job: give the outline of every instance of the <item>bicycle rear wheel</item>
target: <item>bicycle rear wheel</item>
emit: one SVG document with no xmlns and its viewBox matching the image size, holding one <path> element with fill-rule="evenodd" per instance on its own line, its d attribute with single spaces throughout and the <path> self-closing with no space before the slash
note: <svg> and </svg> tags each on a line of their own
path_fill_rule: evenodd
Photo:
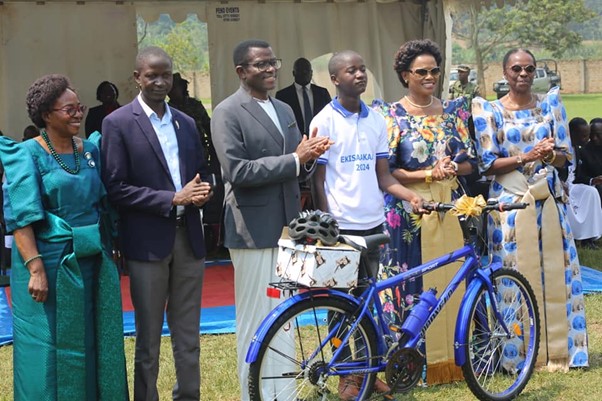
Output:
<svg viewBox="0 0 602 401">
<path fill-rule="evenodd" d="M 467 384 L 476 397 L 483 401 L 494 401 L 511 400 L 518 396 L 524 388 L 532 375 L 537 357 L 540 336 L 539 313 L 533 292 L 527 280 L 517 270 L 501 269 L 492 274 L 496 300 L 500 313 L 511 335 L 509 338 L 496 316 L 493 303 L 485 285 L 481 288 L 471 307 L 469 329 L 464 340 L 466 356 L 466 361 L 462 368 Z"/>
<path fill-rule="evenodd" d="M 256 361 L 250 365 L 249 380 L 249 393 L 252 401 L 277 401 L 299 400 L 308 401 L 339 400 L 338 392 L 340 376 L 343 370 L 359 370 L 375 366 L 377 353 L 376 334 L 373 325 L 366 319 L 360 321 L 354 334 L 338 359 L 333 362 L 333 353 L 342 346 L 341 342 L 350 330 L 350 326 L 356 321 L 357 307 L 345 299 L 329 296 L 303 300 L 293 305 L 270 327 L 260 348 Z M 357 395 L 355 399 L 363 400 L 368 397 L 372 389 L 376 373 L 362 375 L 354 375 L 344 382 L 350 387 L 345 392 Z"/>
</svg>

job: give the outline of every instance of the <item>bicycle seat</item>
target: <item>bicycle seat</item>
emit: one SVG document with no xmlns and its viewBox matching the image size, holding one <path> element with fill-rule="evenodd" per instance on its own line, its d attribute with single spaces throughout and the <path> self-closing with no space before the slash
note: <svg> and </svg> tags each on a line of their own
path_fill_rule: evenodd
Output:
<svg viewBox="0 0 602 401">
<path fill-rule="evenodd" d="M 381 233 L 365 236 L 341 235 L 339 238 L 340 241 L 352 247 L 357 250 L 362 251 L 370 250 L 381 245 L 386 244 L 390 242 L 390 238 L 386 233 Z"/>
</svg>

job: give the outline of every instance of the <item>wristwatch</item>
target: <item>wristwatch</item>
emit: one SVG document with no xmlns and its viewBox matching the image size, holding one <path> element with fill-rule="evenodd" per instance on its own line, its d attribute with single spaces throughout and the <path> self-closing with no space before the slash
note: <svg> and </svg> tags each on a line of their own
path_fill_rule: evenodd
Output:
<svg viewBox="0 0 602 401">
<path fill-rule="evenodd" d="M 452 167 L 457 174 L 458 171 L 458 167 L 459 169 L 458 163 L 454 161 L 451 161 L 450 163 Z"/>
</svg>

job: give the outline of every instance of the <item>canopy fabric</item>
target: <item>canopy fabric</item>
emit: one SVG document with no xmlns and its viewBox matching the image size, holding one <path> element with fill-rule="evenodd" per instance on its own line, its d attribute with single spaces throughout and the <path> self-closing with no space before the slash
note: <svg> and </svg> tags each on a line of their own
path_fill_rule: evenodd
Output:
<svg viewBox="0 0 602 401">
<path fill-rule="evenodd" d="M 299 57 L 313 58 L 340 50 L 353 49 L 362 54 L 378 88 L 377 94 L 389 101 L 400 98 L 402 88 L 392 67 L 394 54 L 402 42 L 418 38 L 430 38 L 439 43 L 445 60 L 451 48 L 449 40 L 451 29 L 447 0 L 343 0 L 173 1 L 62 1 L 0 1 L 0 129 L 7 135 L 20 139 L 23 129 L 30 123 L 25 110 L 25 94 L 30 84 L 38 77 L 50 73 L 61 73 L 69 76 L 84 105 L 93 106 L 98 104 L 95 95 L 97 85 L 104 80 L 114 82 L 120 90 L 119 102 L 125 104 L 138 94 L 132 75 L 137 46 L 136 14 L 151 22 L 162 13 L 170 14 L 175 21 L 182 21 L 188 13 L 194 13 L 208 24 L 212 105 L 216 105 L 240 85 L 232 63 L 232 51 L 236 44 L 245 39 L 258 38 L 270 42 L 277 56 L 284 60 L 278 83 L 280 89 L 292 83 L 292 62 Z"/>
</svg>

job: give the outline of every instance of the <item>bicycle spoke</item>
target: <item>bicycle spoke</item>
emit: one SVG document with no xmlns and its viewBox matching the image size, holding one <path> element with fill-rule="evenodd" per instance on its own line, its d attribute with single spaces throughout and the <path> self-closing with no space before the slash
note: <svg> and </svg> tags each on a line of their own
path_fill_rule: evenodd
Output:
<svg viewBox="0 0 602 401">
<path fill-rule="evenodd" d="M 251 364 L 250 373 L 250 392 L 253 400 L 271 401 L 275 399 L 282 401 L 302 400 L 306 401 L 329 400 L 338 400 L 338 386 L 341 374 L 358 370 L 364 372 L 377 363 L 374 327 L 365 321 L 359 322 L 352 330 L 353 315 L 357 309 L 347 301 L 328 298 L 315 298 L 294 307 L 275 322 L 266 335 L 257 361 Z M 367 379 L 374 380 L 375 373 L 361 376 L 366 378 L 358 383 L 363 399 L 367 398 L 368 390 L 371 386 Z M 335 353 L 340 357 L 335 359 Z"/>
<path fill-rule="evenodd" d="M 501 269 L 493 274 L 496 302 L 492 302 L 484 286 L 472 304 L 472 316 L 468 336 L 466 341 L 467 361 L 462 367 L 468 386 L 480 400 L 510 400 L 520 393 L 531 376 L 535 363 L 539 338 L 539 331 L 535 299 L 527 281 L 516 271 Z M 500 315 L 503 321 L 497 320 Z M 497 305 L 499 312 L 494 309 Z"/>
</svg>

